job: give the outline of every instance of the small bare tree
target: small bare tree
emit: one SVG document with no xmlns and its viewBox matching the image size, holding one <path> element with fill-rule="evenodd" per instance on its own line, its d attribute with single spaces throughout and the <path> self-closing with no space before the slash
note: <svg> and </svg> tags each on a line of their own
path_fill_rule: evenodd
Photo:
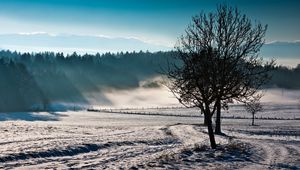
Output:
<svg viewBox="0 0 300 170">
<path fill-rule="evenodd" d="M 245 106 L 246 111 L 252 114 L 252 126 L 254 126 L 255 114 L 259 112 L 263 111 L 263 107 L 260 101 L 260 100 L 263 95 L 261 94 L 257 94 L 259 95 L 254 96 L 250 99 L 249 99 L 246 101 L 244 106 Z"/>
</svg>

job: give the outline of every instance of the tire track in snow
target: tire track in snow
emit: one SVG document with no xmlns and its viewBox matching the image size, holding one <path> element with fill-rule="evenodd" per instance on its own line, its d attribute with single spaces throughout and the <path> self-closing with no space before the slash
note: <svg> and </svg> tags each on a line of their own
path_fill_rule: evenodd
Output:
<svg viewBox="0 0 300 170">
<path fill-rule="evenodd" d="M 299 146 L 291 145 L 287 145 L 286 147 L 288 151 L 288 159 L 285 160 L 285 162 L 289 164 L 291 168 L 295 167 L 299 167 L 297 168 L 300 169 L 300 150 Z"/>
<path fill-rule="evenodd" d="M 153 159 L 159 155 L 161 155 L 164 151 L 169 149 L 171 150 L 177 147 L 176 145 L 163 145 L 159 146 L 139 146 L 127 148 L 116 148 L 116 150 L 110 151 L 109 151 L 101 156 L 100 155 L 95 158 L 96 161 L 94 161 L 90 164 L 78 168 L 90 168 L 97 167 L 101 169 L 104 168 L 113 169 L 124 168 L 126 169 L 137 164 L 141 164 Z"/>
<path fill-rule="evenodd" d="M 99 135 L 81 135 L 77 136 L 71 135 L 69 136 L 64 136 L 46 137 L 40 137 L 23 140 L 14 140 L 10 141 L 0 142 L 0 146 L 3 145 L 11 144 L 22 143 L 31 142 L 29 143 L 35 142 L 48 140 L 47 141 L 68 140 L 73 140 L 82 139 L 83 137 L 88 138 L 99 138 Z M 113 134 L 107 135 L 104 137 L 108 138 L 112 136 L 116 137 L 117 136 L 122 136 L 127 134 L 134 133 L 134 131 L 130 131 L 128 132 L 117 133 Z"/>
<path fill-rule="evenodd" d="M 41 151 L 33 152 L 35 151 L 29 152 L 24 152 L 6 155 L 7 156 L 1 156 L 0 158 L 0 162 L 5 163 L 5 162 L 23 160 L 35 158 L 42 158 L 55 157 L 72 156 L 80 154 L 85 153 L 91 152 L 112 147 L 121 146 L 132 146 L 140 144 L 151 145 L 155 146 L 156 145 L 164 145 L 173 144 L 177 142 L 172 139 L 165 138 L 167 139 L 160 140 L 140 141 L 129 141 L 113 142 L 109 142 L 102 144 L 85 144 L 74 146 L 69 146 L 63 149 L 50 149 L 45 151 Z"/>
<path fill-rule="evenodd" d="M 192 147 L 197 143 L 198 144 L 203 142 L 207 140 L 206 134 L 198 130 L 197 131 L 193 125 L 174 124 L 176 125 L 171 125 L 164 127 L 160 129 L 164 132 L 166 136 L 170 136 L 175 139 L 179 141 L 180 142 L 173 145 L 167 145 L 156 148 L 148 148 L 144 149 L 143 154 L 139 155 L 139 154 L 133 157 L 128 157 L 124 159 L 118 159 L 114 162 L 112 162 L 104 166 L 101 164 L 97 164 L 97 166 L 101 166 L 99 167 L 104 168 L 113 169 L 118 168 L 122 169 L 123 168 L 128 169 L 131 167 L 138 167 L 142 168 L 147 165 L 146 164 L 150 162 L 155 161 L 161 157 L 162 156 L 181 152 L 183 148 Z M 121 153 L 121 155 L 125 155 L 128 153 Z M 137 150 L 136 150 L 135 152 L 141 152 Z"/>
<path fill-rule="evenodd" d="M 253 145 L 257 151 L 255 157 L 259 157 L 261 159 L 256 160 L 252 160 L 248 165 L 243 168 L 241 168 L 245 170 L 260 169 L 300 169 L 299 158 L 299 148 L 293 145 L 288 145 L 282 142 L 274 141 L 259 139 L 243 139 L 241 140 L 249 143 Z"/>
<path fill-rule="evenodd" d="M 194 129 L 194 126 L 188 125 L 170 125 L 159 129 L 165 133 L 166 137 L 170 137 L 179 142 L 169 145 L 164 145 L 157 147 L 151 147 L 147 146 L 136 149 L 133 152 L 129 151 L 125 151 L 121 149 L 117 149 L 99 157 L 105 157 L 96 164 L 86 165 L 85 164 L 84 168 L 98 167 L 111 169 L 120 168 L 124 168 L 126 169 L 138 165 L 143 167 L 147 162 L 150 162 L 160 157 L 160 156 L 178 152 L 184 147 L 191 146 L 199 142 L 203 142 L 206 138 L 202 138 L 202 133 Z M 111 157 L 107 161 L 107 157 Z"/>
</svg>

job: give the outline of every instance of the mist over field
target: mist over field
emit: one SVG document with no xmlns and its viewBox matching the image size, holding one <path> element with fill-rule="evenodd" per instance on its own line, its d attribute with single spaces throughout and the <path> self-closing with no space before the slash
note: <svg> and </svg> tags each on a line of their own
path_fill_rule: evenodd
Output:
<svg viewBox="0 0 300 170">
<path fill-rule="evenodd" d="M 88 98 L 91 104 L 96 107 L 109 108 L 143 108 L 156 107 L 177 106 L 177 107 L 182 105 L 178 101 L 168 89 L 164 87 L 151 89 L 141 87 L 136 89 L 126 90 L 115 90 L 103 91 L 104 94 L 100 93 L 94 93 L 95 97 Z M 300 100 L 300 90 L 278 89 L 269 89 L 263 90 L 264 95 L 262 99 L 262 103 L 286 104 L 298 104 Z M 98 102 L 102 100 L 104 95 L 109 102 L 105 103 L 106 102 Z"/>
</svg>

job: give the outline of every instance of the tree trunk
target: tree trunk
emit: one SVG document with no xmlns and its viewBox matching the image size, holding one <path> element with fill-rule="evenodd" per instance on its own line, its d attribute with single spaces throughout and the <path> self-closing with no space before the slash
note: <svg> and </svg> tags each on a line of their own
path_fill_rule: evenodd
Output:
<svg viewBox="0 0 300 170">
<path fill-rule="evenodd" d="M 207 126 L 207 120 L 204 115 L 204 126 Z"/>
<path fill-rule="evenodd" d="M 205 115 L 205 114 L 202 110 L 201 113 L 202 114 L 204 115 L 204 119 L 202 120 L 204 120 L 203 125 L 206 126 L 207 126 L 207 121 Z"/>
<path fill-rule="evenodd" d="M 212 149 L 215 149 L 216 148 L 216 144 L 213 130 L 211 117 L 210 112 L 211 111 L 206 111 L 205 115 L 205 119 L 207 123 L 208 132 L 211 146 Z"/>
<path fill-rule="evenodd" d="M 252 114 L 252 126 L 254 126 L 254 122 L 255 116 L 256 115 Z"/>
<path fill-rule="evenodd" d="M 217 100 L 216 107 L 216 112 L 217 110 L 216 115 L 216 119 L 215 124 L 216 122 L 215 130 L 215 134 L 219 134 L 223 133 L 221 131 L 221 101 L 219 100 Z"/>
</svg>

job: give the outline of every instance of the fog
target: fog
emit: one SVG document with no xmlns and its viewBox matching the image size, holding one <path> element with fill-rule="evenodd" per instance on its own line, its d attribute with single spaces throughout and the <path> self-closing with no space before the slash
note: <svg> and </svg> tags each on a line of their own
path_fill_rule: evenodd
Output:
<svg viewBox="0 0 300 170">
<path fill-rule="evenodd" d="M 283 89 L 275 88 L 273 89 L 269 89 L 263 90 L 264 95 L 262 99 L 262 102 L 276 103 L 281 104 L 299 104 L 300 107 L 300 90 L 293 90 Z"/>
<path fill-rule="evenodd" d="M 158 88 L 148 89 L 150 88 L 143 88 L 142 87 L 132 90 L 115 90 L 107 91 L 103 94 L 107 97 L 106 98 L 110 100 L 112 104 L 111 106 L 114 107 L 118 108 L 135 107 L 140 107 L 138 108 L 145 107 L 157 107 L 174 106 L 178 106 L 180 105 L 178 101 L 168 89 L 164 87 Z M 105 107 L 110 107 L 109 105 Z"/>
<path fill-rule="evenodd" d="M 97 97 L 87 98 L 87 99 L 93 107 L 100 108 L 130 108 L 134 107 L 141 108 L 157 107 L 178 106 L 182 106 L 170 91 L 165 87 L 163 86 L 159 88 L 145 88 L 141 87 L 129 90 L 119 90 L 113 89 L 107 90 L 103 92 L 94 94 Z M 262 103 L 283 104 L 300 104 L 300 90 L 291 90 L 274 88 L 272 89 L 266 89 L 261 91 L 264 95 L 261 100 Z"/>
</svg>

